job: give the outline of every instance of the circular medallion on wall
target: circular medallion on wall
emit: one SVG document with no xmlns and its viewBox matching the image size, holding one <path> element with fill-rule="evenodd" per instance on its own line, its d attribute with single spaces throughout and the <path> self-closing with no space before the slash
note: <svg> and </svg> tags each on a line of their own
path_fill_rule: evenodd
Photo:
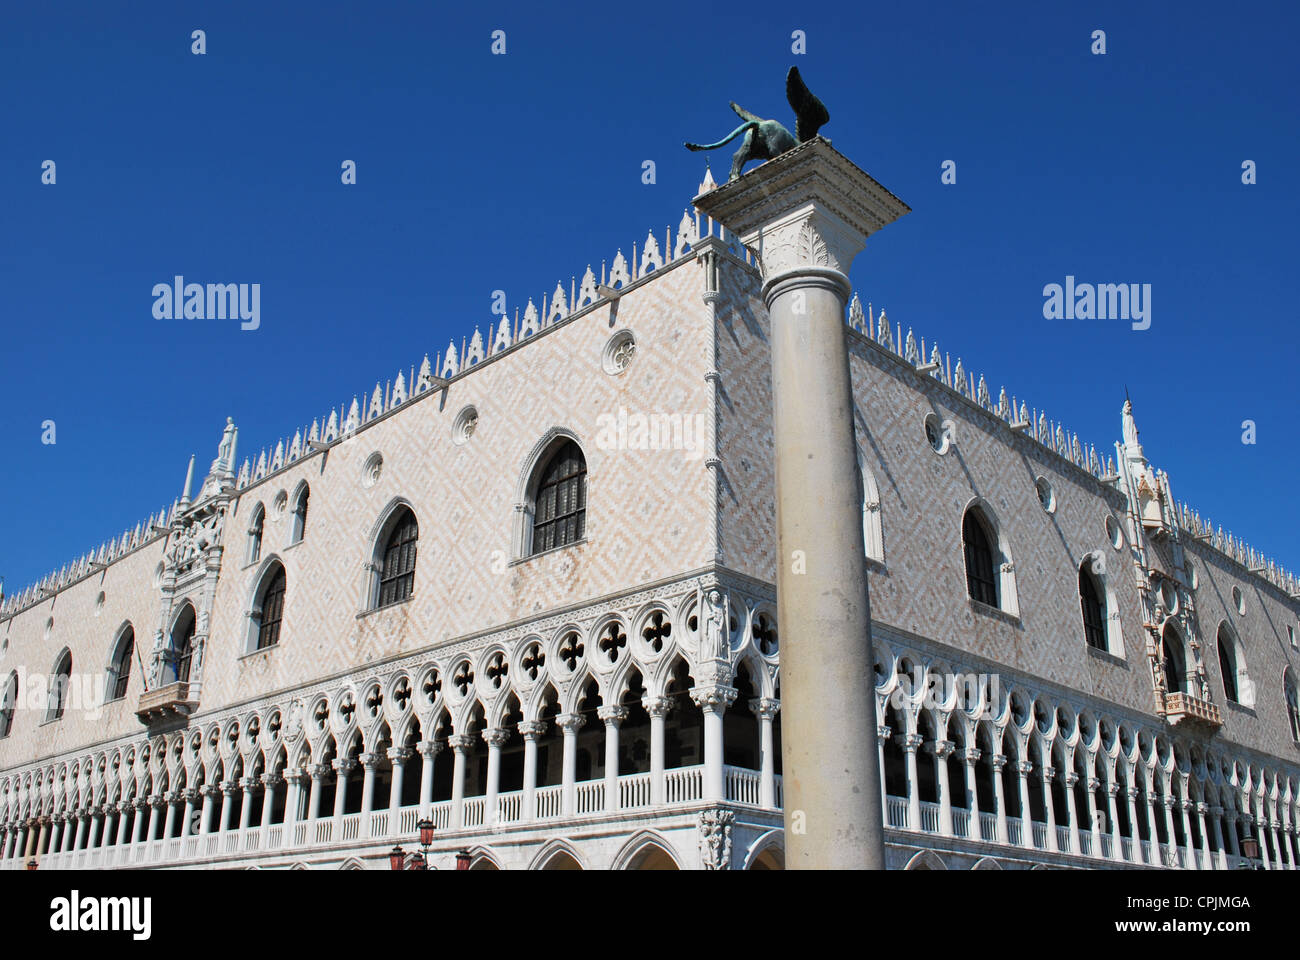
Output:
<svg viewBox="0 0 1300 960">
<path fill-rule="evenodd" d="M 452 441 L 458 445 L 466 443 L 475 431 L 479 416 L 477 409 L 471 404 L 462 409 L 455 419 L 452 429 Z"/>
<path fill-rule="evenodd" d="M 383 468 L 383 459 L 381 454 L 376 451 L 369 456 L 363 465 L 362 476 L 362 483 L 364 487 L 371 488 L 375 486 L 381 477 Z"/>
<path fill-rule="evenodd" d="M 621 374 L 629 367 L 635 355 L 636 349 L 636 343 L 635 338 L 631 331 L 625 329 L 617 332 L 607 341 L 602 354 L 602 366 L 606 373 L 613 375 Z"/>
</svg>

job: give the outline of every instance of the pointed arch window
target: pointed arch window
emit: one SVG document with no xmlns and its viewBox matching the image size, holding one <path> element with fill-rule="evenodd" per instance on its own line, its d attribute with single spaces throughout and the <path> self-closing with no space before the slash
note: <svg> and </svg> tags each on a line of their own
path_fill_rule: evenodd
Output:
<svg viewBox="0 0 1300 960">
<path fill-rule="evenodd" d="M 1289 723 L 1293 740 L 1300 741 L 1300 698 L 1297 694 L 1297 689 L 1293 673 L 1289 667 L 1284 672 L 1284 695 Z M 0 725 L 0 730 L 4 729 Z"/>
<path fill-rule="evenodd" d="M 587 467 L 582 450 L 574 440 L 568 440 L 555 451 L 540 472 L 535 503 L 531 553 L 536 554 L 577 542 L 585 536 L 586 483 Z"/>
<path fill-rule="evenodd" d="M 194 640 L 196 629 L 196 622 L 193 608 L 187 605 L 186 609 L 178 619 L 173 629 L 170 645 L 167 656 L 167 682 L 189 682 Z"/>
<path fill-rule="evenodd" d="M 254 508 L 248 532 L 248 549 L 247 564 L 256 563 L 260 559 L 265 518 L 265 509 L 260 503 Z"/>
<path fill-rule="evenodd" d="M 290 544 L 294 544 L 300 542 L 304 539 L 308 512 L 310 489 L 304 482 L 294 502 Z"/>
<path fill-rule="evenodd" d="M 109 667 L 108 688 L 108 701 L 119 700 L 125 697 L 130 677 L 130 666 L 134 651 L 134 632 L 132 627 L 128 625 L 119 638 Z"/>
<path fill-rule="evenodd" d="M 13 717 L 16 709 L 18 693 L 18 679 L 17 672 L 12 672 L 4 688 L 3 695 L 0 699 L 0 739 L 7 738 L 12 730 Z"/>
<path fill-rule="evenodd" d="M 1182 638 L 1172 626 L 1167 626 L 1162 636 L 1162 649 L 1163 671 L 1168 693 L 1187 692 L 1186 673 Z"/>
<path fill-rule="evenodd" d="M 286 578 L 283 566 L 277 563 L 265 579 L 265 585 L 261 591 L 260 600 L 253 613 L 256 629 L 255 649 L 259 650 L 268 648 L 278 644 L 283 613 L 286 588 Z"/>
<path fill-rule="evenodd" d="M 1106 630 L 1106 608 L 1102 592 L 1099 588 L 1095 578 L 1088 569 L 1086 561 L 1079 571 L 1079 591 L 1085 639 L 1088 646 L 1104 651 L 1108 649 Z"/>
<path fill-rule="evenodd" d="M 382 607 L 408 599 L 413 593 L 419 530 L 415 515 L 409 508 L 403 507 L 394 518 L 382 551 L 377 606 Z"/>
<path fill-rule="evenodd" d="M 993 539 L 985 521 L 976 507 L 967 511 L 963 519 L 963 539 L 968 593 L 971 598 L 992 607 L 998 607 L 998 588 L 994 562 Z"/>
<path fill-rule="evenodd" d="M 1217 643 L 1219 663 L 1224 687 L 1225 697 L 1232 702 L 1240 702 L 1237 674 L 1237 665 L 1231 637 L 1221 627 L 1218 633 Z"/>
<path fill-rule="evenodd" d="M 72 657 L 70 651 L 65 650 L 57 660 L 51 676 L 46 721 L 61 719 L 64 714 L 67 702 L 67 696 L 72 668 Z"/>
</svg>

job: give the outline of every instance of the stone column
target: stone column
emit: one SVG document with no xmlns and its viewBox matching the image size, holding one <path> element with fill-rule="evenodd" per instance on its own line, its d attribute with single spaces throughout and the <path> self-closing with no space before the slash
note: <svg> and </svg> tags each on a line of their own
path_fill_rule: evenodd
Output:
<svg viewBox="0 0 1300 960">
<path fill-rule="evenodd" d="M 1184 836 L 1188 862 L 1187 866 L 1191 869 L 1200 869 L 1197 860 L 1197 853 L 1193 833 L 1191 828 L 1190 811 L 1192 807 L 1192 801 L 1184 798 L 1179 803 L 1184 832 Z"/>
<path fill-rule="evenodd" d="M 738 236 L 756 255 L 764 272 L 762 293 L 770 318 L 770 330 L 778 542 L 778 604 L 783 632 L 782 655 L 783 737 L 787 868 L 884 869 L 884 854 L 870 632 L 870 614 L 844 311 L 850 287 L 846 274 L 867 237 L 910 209 L 820 138 L 815 138 L 696 199 L 696 206 Z"/>
<path fill-rule="evenodd" d="M 86 835 L 90 824 L 94 818 L 94 810 L 86 812 L 79 818 L 75 837 L 73 845 L 73 850 L 78 851 L 86 849 Z"/>
<path fill-rule="evenodd" d="M 900 745 L 904 751 L 907 776 L 908 830 L 922 832 L 919 789 L 917 751 L 925 741 L 917 734 L 899 734 Z M 787 807 L 790 802 L 787 797 Z"/>
<path fill-rule="evenodd" d="M 1215 869 L 1207 828 L 1207 813 L 1209 809 L 1209 804 L 1202 802 L 1197 802 L 1196 807 L 1201 843 L 1201 868 L 1207 870 Z"/>
<path fill-rule="evenodd" d="M 576 735 L 584 719 L 578 714 L 559 714 L 555 719 L 563 734 L 562 797 L 562 811 L 565 818 L 574 816 L 576 808 Z"/>
<path fill-rule="evenodd" d="M 180 834 L 182 838 L 193 835 L 192 826 L 195 802 L 198 796 L 198 791 L 193 788 L 188 788 L 183 792 L 184 800 L 184 804 Z"/>
<path fill-rule="evenodd" d="M 115 841 L 115 846 L 123 846 L 126 842 L 128 822 L 127 817 L 127 811 L 131 809 L 131 804 L 125 801 L 119 801 L 117 807 L 118 811 L 117 830 Z"/>
<path fill-rule="evenodd" d="M 295 844 L 296 834 L 296 825 L 300 818 L 300 813 L 302 804 L 304 775 L 301 768 L 291 768 L 286 771 L 285 778 L 287 789 L 284 819 L 284 829 L 283 842 L 286 847 Z"/>
<path fill-rule="evenodd" d="M 215 786 L 208 784 L 200 788 L 203 797 L 200 815 L 200 835 L 206 835 L 212 831 L 213 799 L 219 789 Z"/>
<path fill-rule="evenodd" d="M 749 707 L 759 721 L 760 743 L 760 786 L 759 803 L 765 809 L 776 809 L 774 732 L 773 723 L 781 705 L 777 699 L 760 698 L 750 701 Z"/>
<path fill-rule="evenodd" d="M 421 769 L 420 798 L 420 818 L 430 818 L 431 814 L 435 759 L 443 746 L 440 741 L 432 740 L 425 740 L 420 744 L 419 749 L 422 758 Z"/>
<path fill-rule="evenodd" d="M 51 827 L 49 834 L 49 843 L 48 852 L 50 855 L 59 853 L 59 842 L 62 834 L 62 830 L 65 817 L 61 815 L 56 815 L 50 818 Z"/>
<path fill-rule="evenodd" d="M 665 738 L 665 718 L 671 709 L 673 701 L 668 697 L 654 697 L 646 696 L 641 702 L 651 719 L 651 805 L 660 807 L 664 802 Z"/>
<path fill-rule="evenodd" d="M 1230 854 L 1234 857 L 1240 857 L 1239 832 L 1237 825 L 1239 814 L 1235 809 L 1230 808 L 1226 811 L 1225 818 L 1228 826 L 1227 835 L 1227 848 Z"/>
<path fill-rule="evenodd" d="M 157 839 L 159 823 L 158 811 L 165 801 L 161 795 L 153 795 L 147 799 L 149 811 L 146 835 L 146 841 L 151 842 Z"/>
<path fill-rule="evenodd" d="M 1019 780 L 1022 833 L 1021 845 L 1030 849 L 1034 849 L 1033 836 L 1033 825 L 1028 778 L 1029 774 L 1033 769 L 1033 763 L 1021 760 L 1016 762 L 1015 767 Z"/>
<path fill-rule="evenodd" d="M 886 827 L 890 826 L 887 787 L 888 789 L 887 778 L 883 749 L 885 743 L 889 741 L 893 733 L 892 728 L 883 724 L 877 726 L 877 765 L 880 772 L 880 781 L 882 813 Z"/>
<path fill-rule="evenodd" d="M 319 820 L 324 778 L 332 768 L 328 763 L 311 764 L 308 770 L 311 782 L 310 786 L 307 817 L 309 821 Z M 314 837 L 308 837 L 308 843 L 314 842 Z"/>
<path fill-rule="evenodd" d="M 334 759 L 332 764 L 336 774 L 336 782 L 334 800 L 334 809 L 332 813 L 333 824 L 331 837 L 334 842 L 342 841 L 342 821 L 345 814 L 347 792 L 350 772 L 357 766 L 357 760 L 350 758 Z"/>
<path fill-rule="evenodd" d="M 1101 843 L 1101 826 L 1099 820 L 1099 812 L 1096 801 L 1096 791 L 1102 786 L 1099 778 L 1089 777 L 1087 783 L 1088 811 L 1090 822 L 1090 829 L 1092 844 L 1092 856 L 1101 859 L 1104 855 Z"/>
<path fill-rule="evenodd" d="M 1141 863 L 1145 861 L 1142 850 L 1136 802 L 1138 792 L 1135 787 L 1126 787 L 1125 792 L 1129 814 L 1131 854 L 1132 863 Z"/>
<path fill-rule="evenodd" d="M 483 731 L 482 735 L 488 746 L 488 763 L 483 823 L 485 829 L 490 829 L 497 823 L 500 773 L 500 749 L 509 739 L 509 731 L 504 728 L 490 728 Z"/>
<path fill-rule="evenodd" d="M 1046 821 L 1046 850 L 1054 852 L 1059 852 L 1056 836 L 1056 820 L 1051 785 L 1056 773 L 1053 767 L 1048 766 L 1041 769 L 1040 777 Z"/>
<path fill-rule="evenodd" d="M 1109 825 L 1111 837 L 1111 858 L 1118 861 L 1123 861 L 1122 839 L 1117 816 L 1118 811 L 1117 798 L 1120 789 L 1117 784 L 1110 782 L 1106 786 L 1109 817 Z"/>
<path fill-rule="evenodd" d="M 1071 770 L 1066 770 L 1062 775 L 1062 779 L 1066 801 L 1066 812 L 1071 852 L 1077 855 L 1083 854 L 1079 835 L 1079 812 L 1077 808 L 1077 799 L 1074 788 L 1079 779 L 1077 773 Z"/>
<path fill-rule="evenodd" d="M 546 723 L 539 721 L 523 721 L 518 724 L 517 728 L 524 741 L 523 793 L 522 797 L 521 820 L 526 822 L 536 820 L 537 751 L 537 740 L 546 731 Z"/>
<path fill-rule="evenodd" d="M 1009 844 L 1009 835 L 1002 772 L 1007 762 L 1006 756 L 1001 754 L 994 754 L 991 759 L 992 763 L 994 793 L 997 819 L 997 841 L 1001 844 Z"/>
<path fill-rule="evenodd" d="M 1228 870 L 1226 847 L 1222 827 L 1223 807 L 1215 805 L 1210 808 L 1210 824 L 1213 830 L 1214 841 L 1217 852 L 1217 869 Z"/>
<path fill-rule="evenodd" d="M 180 791 L 173 791 L 164 797 L 165 811 L 164 820 L 162 828 L 162 840 L 168 840 L 174 836 L 176 815 L 176 806 L 180 799 Z"/>
<path fill-rule="evenodd" d="M 389 748 L 388 753 L 392 768 L 389 811 L 388 835 L 395 836 L 401 833 L 401 819 L 402 797 L 405 785 L 405 767 L 407 763 L 414 755 L 414 749 L 405 748 Z"/>
<path fill-rule="evenodd" d="M 1167 794 L 1161 797 L 1161 804 L 1164 810 L 1164 816 L 1166 827 L 1167 846 L 1169 850 L 1173 851 L 1177 849 L 1177 844 L 1172 813 L 1174 802 L 1173 798 Z M 1175 863 L 1177 854 L 1174 853 Z"/>
<path fill-rule="evenodd" d="M 101 834 L 106 831 L 108 807 L 106 806 L 97 811 L 93 811 L 88 819 L 88 834 L 84 849 L 91 850 L 96 848 L 102 838 Z"/>
<path fill-rule="evenodd" d="M 703 712 L 704 726 L 704 742 L 703 800 L 721 803 L 725 798 L 723 719 L 726 709 L 734 700 L 738 692 L 734 687 L 716 683 L 693 687 L 690 691 L 691 698 Z"/>
<path fill-rule="evenodd" d="M 279 789 L 285 782 L 284 778 L 275 774 L 263 774 L 261 780 L 263 792 L 263 800 L 260 824 L 263 834 L 267 833 L 271 825 L 276 795 Z M 264 836 L 262 844 L 265 849 L 267 841 Z"/>
<path fill-rule="evenodd" d="M 618 781 L 619 773 L 619 738 L 620 724 L 628 714 L 628 708 L 620 705 L 598 707 L 598 718 L 603 721 L 605 728 L 605 808 L 607 812 L 617 812 L 621 806 Z"/>
<path fill-rule="evenodd" d="M 450 823 L 452 829 L 460 829 L 464 822 L 464 804 L 467 752 L 474 743 L 472 736 L 461 734 L 454 734 L 448 737 L 448 743 L 453 751 L 453 784 Z"/>
<path fill-rule="evenodd" d="M 1160 865 L 1159 843 L 1154 808 L 1154 798 L 1149 791 L 1145 796 L 1145 802 L 1151 849 L 1149 863 L 1153 865 Z"/>
<path fill-rule="evenodd" d="M 931 752 L 933 756 L 939 796 L 939 831 L 942 836 L 951 837 L 954 833 L 951 792 L 946 759 L 956 746 L 952 741 L 938 740 L 931 744 Z"/>
<path fill-rule="evenodd" d="M 255 777 L 247 776 L 240 779 L 239 784 L 241 788 L 239 823 L 238 829 L 242 834 L 250 827 L 253 793 L 259 781 Z"/>
<path fill-rule="evenodd" d="M 368 839 L 371 835 L 371 815 L 373 811 L 373 805 L 375 778 L 377 766 L 381 759 L 381 755 L 374 752 L 367 752 L 360 755 L 359 759 L 363 768 L 362 800 L 358 835 L 360 839 Z"/>
<path fill-rule="evenodd" d="M 141 799 L 134 802 L 133 807 L 132 830 L 132 846 L 139 845 L 144 834 L 145 821 L 144 810 L 149 805 L 145 800 Z"/>
<path fill-rule="evenodd" d="M 977 777 L 977 765 L 982 753 L 978 748 L 967 747 L 962 750 L 960 758 L 964 766 L 966 801 L 966 806 L 969 812 L 969 823 L 967 839 L 984 842 L 982 834 L 981 815 L 979 804 Z"/>
</svg>

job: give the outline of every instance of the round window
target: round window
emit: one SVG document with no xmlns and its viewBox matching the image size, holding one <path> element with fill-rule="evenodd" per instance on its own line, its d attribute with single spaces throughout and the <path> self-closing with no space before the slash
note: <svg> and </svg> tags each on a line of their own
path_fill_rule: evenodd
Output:
<svg viewBox="0 0 1300 960">
<path fill-rule="evenodd" d="M 1050 514 L 1055 512 L 1056 508 L 1056 502 L 1054 492 L 1052 486 L 1046 478 L 1039 476 L 1035 483 L 1039 500 L 1044 510 Z"/>
</svg>

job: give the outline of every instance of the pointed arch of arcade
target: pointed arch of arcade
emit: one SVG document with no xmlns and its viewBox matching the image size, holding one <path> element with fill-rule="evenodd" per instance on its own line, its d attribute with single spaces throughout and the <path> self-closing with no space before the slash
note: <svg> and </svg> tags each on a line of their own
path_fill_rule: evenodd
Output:
<svg viewBox="0 0 1300 960">
<path fill-rule="evenodd" d="M 539 850 L 528 868 L 530 870 L 586 870 L 587 866 L 575 848 L 565 840 L 556 838 L 549 841 Z"/>
<path fill-rule="evenodd" d="M 626 842 L 612 861 L 610 870 L 681 870 L 680 858 L 669 841 L 654 831 L 640 830 Z"/>
</svg>

